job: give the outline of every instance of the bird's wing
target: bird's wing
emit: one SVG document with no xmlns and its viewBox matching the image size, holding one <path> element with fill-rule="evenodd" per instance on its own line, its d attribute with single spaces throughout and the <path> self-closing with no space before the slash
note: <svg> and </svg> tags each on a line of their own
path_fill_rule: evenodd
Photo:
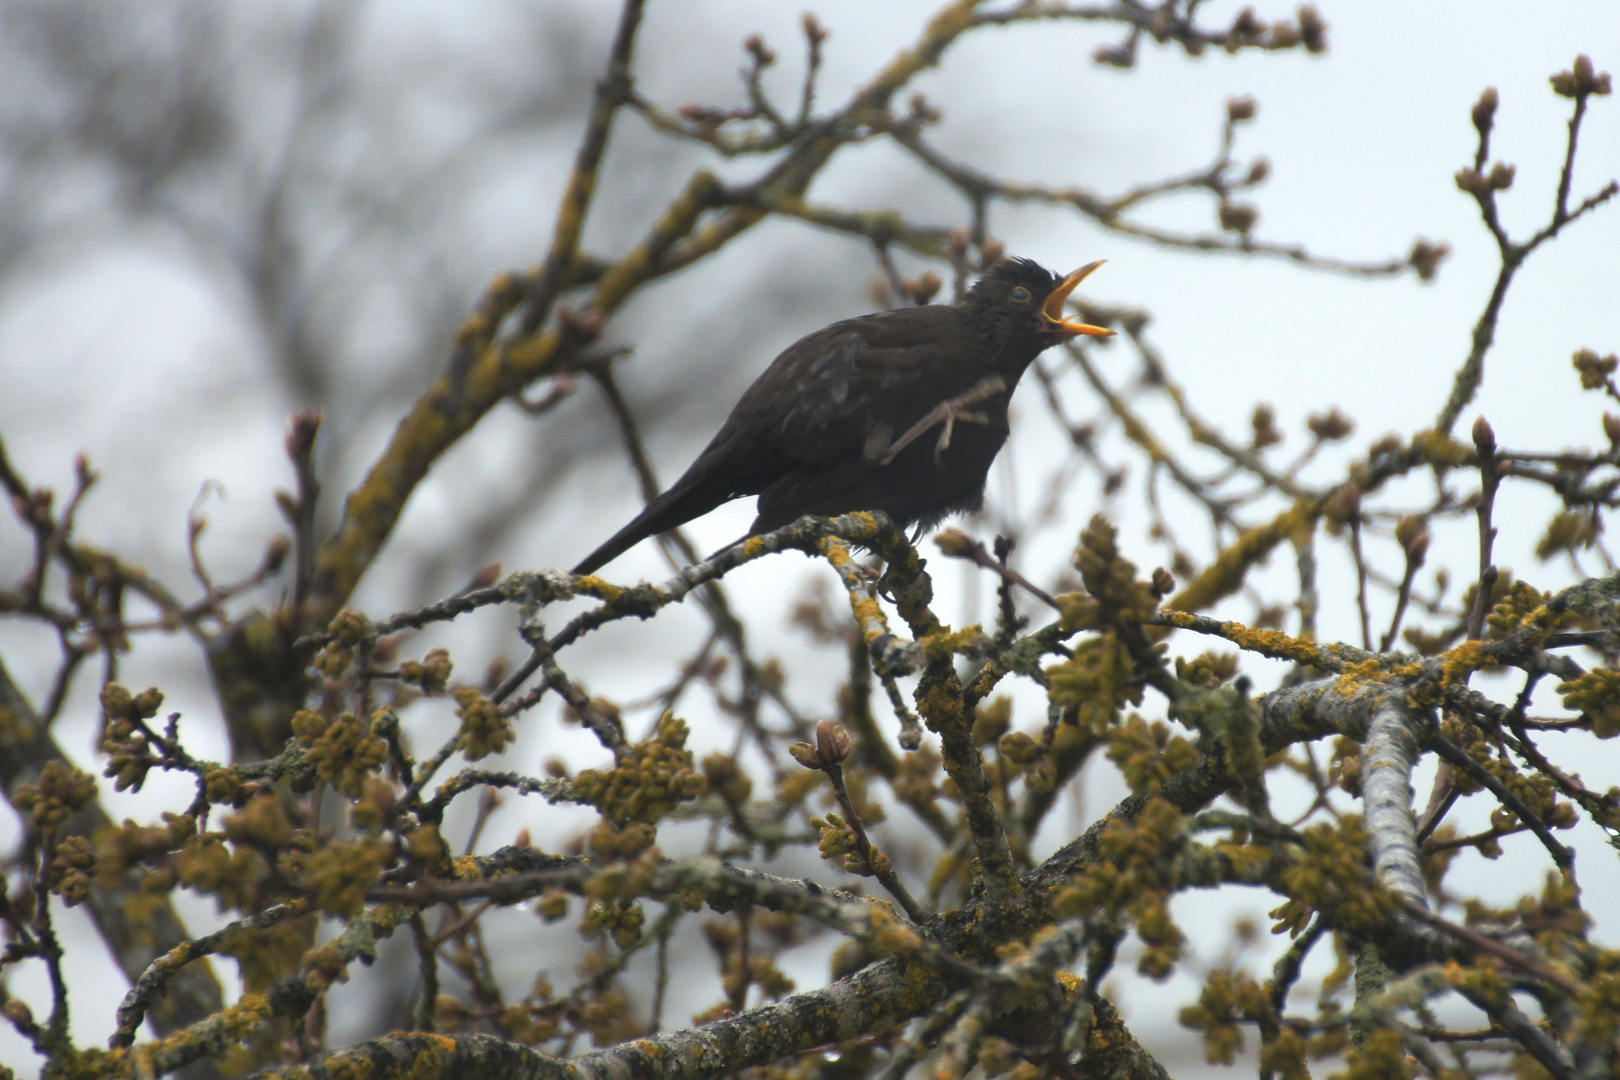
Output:
<svg viewBox="0 0 1620 1080">
<path fill-rule="evenodd" d="M 802 339 L 779 356 L 742 397 L 698 464 L 730 464 L 737 475 L 752 481 L 735 494 L 752 494 L 784 474 L 860 460 L 881 451 L 942 401 L 964 392 L 980 375 L 982 345 L 953 308 L 940 306 L 902 309 L 836 323 Z"/>
</svg>

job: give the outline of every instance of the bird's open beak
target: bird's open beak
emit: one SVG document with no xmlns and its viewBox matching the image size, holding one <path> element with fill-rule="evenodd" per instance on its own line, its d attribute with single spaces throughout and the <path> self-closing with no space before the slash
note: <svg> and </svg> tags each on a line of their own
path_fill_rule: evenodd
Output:
<svg viewBox="0 0 1620 1080">
<path fill-rule="evenodd" d="M 1066 277 L 1052 292 L 1042 306 L 1042 314 L 1067 336 L 1083 335 L 1090 336 L 1111 336 L 1115 334 L 1113 330 L 1068 319 L 1064 315 L 1065 302 L 1074 289 L 1087 277 L 1102 265 L 1107 260 L 1099 260 L 1081 267 Z"/>
</svg>

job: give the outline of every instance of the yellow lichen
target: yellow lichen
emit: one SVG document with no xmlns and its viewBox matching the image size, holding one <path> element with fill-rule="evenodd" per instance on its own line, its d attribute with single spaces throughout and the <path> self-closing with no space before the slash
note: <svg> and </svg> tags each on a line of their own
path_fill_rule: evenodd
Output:
<svg viewBox="0 0 1620 1080">
<path fill-rule="evenodd" d="M 1465 682 L 1470 674 L 1484 667 L 1491 666 L 1493 662 L 1485 653 L 1480 641 L 1465 641 L 1448 652 L 1443 665 L 1443 684 L 1454 685 Z"/>
<path fill-rule="evenodd" d="M 1389 677 L 1377 659 L 1372 659 L 1347 665 L 1336 682 L 1334 691 L 1343 696 L 1352 697 L 1370 683 L 1386 683 Z"/>
<path fill-rule="evenodd" d="M 579 593 L 596 597 L 605 603 L 612 604 L 622 596 L 625 590 L 608 582 L 597 575 L 592 574 L 580 577 L 575 583 L 575 589 Z"/>
<path fill-rule="evenodd" d="M 1237 592 L 1250 568 L 1264 560 L 1275 547 L 1294 536 L 1321 516 L 1323 504 L 1318 500 L 1302 500 L 1270 522 L 1246 530 L 1207 567 L 1167 602 L 1169 606 L 1186 611 L 1202 610 Z"/>
</svg>

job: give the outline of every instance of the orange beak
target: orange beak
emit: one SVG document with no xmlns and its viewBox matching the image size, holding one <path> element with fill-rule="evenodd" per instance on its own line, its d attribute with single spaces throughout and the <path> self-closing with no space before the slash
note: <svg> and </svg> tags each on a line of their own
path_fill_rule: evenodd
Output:
<svg viewBox="0 0 1620 1080">
<path fill-rule="evenodd" d="M 1067 336 L 1083 335 L 1090 336 L 1113 336 L 1116 331 L 1067 319 L 1063 311 L 1066 300 L 1076 287 L 1087 277 L 1104 264 L 1105 260 L 1099 260 L 1081 267 L 1062 280 L 1049 296 L 1042 306 L 1042 314 Z"/>
</svg>

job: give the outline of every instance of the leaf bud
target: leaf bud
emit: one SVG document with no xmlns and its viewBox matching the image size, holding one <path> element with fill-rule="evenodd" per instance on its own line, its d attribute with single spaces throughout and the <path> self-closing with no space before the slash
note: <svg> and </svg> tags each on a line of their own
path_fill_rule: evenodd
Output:
<svg viewBox="0 0 1620 1080">
<path fill-rule="evenodd" d="M 1399 520 L 1396 527 L 1396 539 L 1403 549 L 1410 564 L 1420 566 L 1424 560 L 1432 537 L 1424 517 L 1417 515 L 1404 515 Z"/>
<path fill-rule="evenodd" d="M 744 47 L 753 57 L 759 67 L 768 67 L 775 63 L 777 57 L 775 52 L 766 46 L 764 39 L 759 33 L 749 35 L 745 40 Z"/>
<path fill-rule="evenodd" d="M 25 508 L 19 510 L 31 523 L 43 526 L 48 526 L 52 524 L 51 509 L 54 499 L 54 490 L 46 487 L 39 487 L 33 491 L 31 499 Z"/>
<path fill-rule="evenodd" d="M 1499 104 L 1499 96 L 1495 87 L 1487 87 L 1482 93 L 1479 99 L 1473 107 L 1471 115 L 1473 123 L 1482 137 L 1489 133 L 1494 123 L 1494 116 Z"/>
<path fill-rule="evenodd" d="M 938 294 L 942 286 L 942 280 L 938 274 L 932 271 L 927 271 L 919 277 L 914 279 L 906 279 L 905 284 L 907 292 L 917 305 L 926 305 Z"/>
<path fill-rule="evenodd" d="M 266 574 L 274 574 L 280 570 L 291 548 L 291 541 L 283 534 L 277 534 L 272 537 L 267 545 L 263 563 L 263 569 Z"/>
<path fill-rule="evenodd" d="M 1324 507 L 1324 511 L 1331 525 L 1341 526 L 1359 519 L 1362 492 L 1358 485 L 1352 482 L 1341 485 L 1330 495 Z"/>
<path fill-rule="evenodd" d="M 1613 448 L 1620 449 L 1620 415 L 1606 412 L 1603 417 L 1603 425 L 1605 433 L 1609 439 Z"/>
<path fill-rule="evenodd" d="M 300 517 L 299 505 L 294 496 L 285 489 L 277 489 L 274 494 L 274 499 L 280 512 L 289 524 L 296 525 Z"/>
<path fill-rule="evenodd" d="M 816 727 L 818 756 L 824 767 L 841 763 L 852 753 L 853 745 L 851 737 L 843 727 L 828 720 L 819 721 Z"/>
<path fill-rule="evenodd" d="M 1328 47 L 1326 36 L 1328 24 L 1314 5 L 1306 4 L 1298 8 L 1297 15 L 1300 37 L 1307 51 L 1313 54 L 1321 54 L 1326 52 Z"/>
<path fill-rule="evenodd" d="M 502 563 L 494 562 L 483 567 L 472 577 L 466 587 L 466 591 L 480 590 L 490 587 L 500 578 L 503 568 Z"/>
<path fill-rule="evenodd" d="M 577 342 L 588 344 L 595 341 L 600 335 L 606 320 L 599 310 L 592 308 L 580 313 L 564 305 L 558 305 L 558 320 L 565 332 Z"/>
<path fill-rule="evenodd" d="M 1489 457 L 1495 454 L 1496 446 L 1496 440 L 1493 429 L 1484 416 L 1480 415 L 1473 424 L 1472 431 L 1472 439 L 1477 450 L 1482 457 Z"/>
<path fill-rule="evenodd" d="M 1450 245 L 1445 243 L 1434 243 L 1420 238 L 1415 241 L 1408 257 L 1409 264 L 1423 282 L 1430 282 L 1436 276 L 1439 264 L 1450 254 Z"/>
<path fill-rule="evenodd" d="M 312 450 L 322 419 L 321 409 L 308 409 L 294 414 L 290 420 L 290 427 L 285 440 L 285 448 L 288 456 L 296 462 L 307 458 Z"/>
<path fill-rule="evenodd" d="M 1392 433 L 1383 437 L 1369 447 L 1368 452 L 1368 461 L 1373 462 L 1387 455 L 1399 452 L 1404 449 L 1405 444 L 1399 436 Z"/>
<path fill-rule="evenodd" d="M 981 246 L 981 258 L 983 267 L 988 268 L 1001 260 L 1006 255 L 1006 247 L 1003 241 L 992 239 L 988 239 Z"/>
<path fill-rule="evenodd" d="M 1093 51 L 1092 58 L 1095 63 L 1124 69 L 1132 67 L 1134 63 L 1134 50 L 1125 45 L 1112 44 L 1100 46 Z"/>
<path fill-rule="evenodd" d="M 1312 414 L 1307 419 L 1307 428 L 1314 436 L 1324 442 L 1331 442 L 1341 440 L 1352 434 L 1355 428 L 1354 421 L 1342 413 L 1337 407 L 1333 407 L 1327 414 Z"/>
<path fill-rule="evenodd" d="M 1259 209 L 1251 204 L 1231 201 L 1222 204 L 1219 209 L 1219 223 L 1225 230 L 1247 234 L 1258 221 Z"/>
<path fill-rule="evenodd" d="M 1491 189 L 1490 183 L 1484 175 L 1476 170 L 1469 168 L 1465 168 L 1457 171 L 1454 177 L 1455 183 L 1459 189 L 1476 197 L 1480 197 L 1489 193 Z"/>
<path fill-rule="evenodd" d="M 1245 95 L 1227 99 L 1227 114 L 1229 122 L 1236 123 L 1252 120 L 1257 114 L 1257 101 L 1251 96 Z"/>
<path fill-rule="evenodd" d="M 1229 36 L 1234 39 L 1236 44 L 1249 40 L 1256 39 L 1266 29 L 1265 24 L 1256 14 L 1252 7 L 1245 7 L 1237 15 L 1229 31 Z"/>
<path fill-rule="evenodd" d="M 816 747 L 802 741 L 798 741 L 789 746 L 788 751 L 791 757 L 799 764 L 806 769 L 819 771 L 822 767 Z"/>
<path fill-rule="evenodd" d="M 1256 405 L 1251 417 L 1252 445 L 1253 449 L 1263 449 L 1283 442 L 1284 438 L 1276 425 L 1276 416 L 1274 407 L 1264 402 Z"/>
<path fill-rule="evenodd" d="M 942 119 L 943 113 L 941 109 L 930 102 L 928 98 L 921 92 L 915 92 L 909 99 L 912 120 L 922 124 L 936 124 Z"/>
</svg>

